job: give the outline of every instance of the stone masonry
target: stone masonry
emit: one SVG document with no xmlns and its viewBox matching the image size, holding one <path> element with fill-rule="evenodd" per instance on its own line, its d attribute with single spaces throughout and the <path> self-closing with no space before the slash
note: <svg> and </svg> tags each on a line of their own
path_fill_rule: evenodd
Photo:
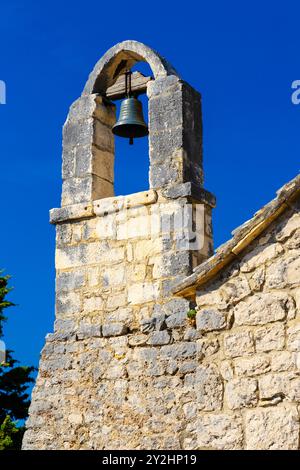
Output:
<svg viewBox="0 0 300 470">
<path fill-rule="evenodd" d="M 179 78 L 173 67 L 149 48 L 132 40 L 113 46 L 100 60 L 91 74 L 81 97 L 72 105 L 64 128 L 62 207 L 51 211 L 51 222 L 56 225 L 56 319 L 53 333 L 47 335 L 40 362 L 38 378 L 34 390 L 22 449 L 299 449 L 300 373 L 300 177 L 287 184 L 273 201 L 234 233 L 233 237 L 213 255 L 211 213 L 216 198 L 203 188 L 201 114 L 200 95 Z M 113 187 L 114 140 L 110 129 L 115 121 L 115 106 L 105 98 L 105 91 L 125 69 L 140 60 L 147 60 L 155 78 L 148 83 L 149 122 L 150 190 L 115 198 Z M 196 309 L 196 319 L 186 317 L 189 309 Z"/>
<path fill-rule="evenodd" d="M 133 41 L 126 41 L 109 50 L 94 68 L 82 96 L 71 106 L 63 131 L 62 201 L 61 208 L 51 210 L 50 219 L 56 226 L 56 318 L 53 334 L 48 335 L 42 352 L 37 381 L 33 392 L 29 418 L 23 444 L 23 449 L 62 449 L 153 448 L 182 446 L 183 439 L 189 443 L 189 432 L 184 430 L 184 404 L 190 400 L 183 398 L 173 410 L 174 386 L 180 386 L 184 391 L 184 375 L 195 367 L 195 330 L 188 330 L 182 342 L 181 327 L 186 324 L 186 313 L 194 303 L 190 300 L 175 298 L 170 291 L 174 285 L 191 273 L 194 267 L 212 255 L 211 209 L 215 206 L 215 197 L 203 188 L 201 106 L 199 94 L 179 78 L 173 68 L 147 47 Z M 150 190 L 126 196 L 114 197 L 114 138 L 111 130 L 115 120 L 115 105 L 105 97 L 105 89 L 117 79 L 124 61 L 130 66 L 142 59 L 148 61 L 154 75 L 147 88 L 149 103 L 149 124 Z M 194 227 L 197 221 L 199 228 L 197 248 L 189 242 L 195 238 Z M 164 355 L 162 362 L 158 359 L 161 350 Z M 172 428 L 175 420 L 178 431 Z"/>
<path fill-rule="evenodd" d="M 283 197 L 291 185 L 296 196 L 292 203 L 277 199 L 264 208 L 258 216 L 263 220 L 272 211 L 288 207 L 278 218 L 226 266 L 222 267 L 227 253 L 235 253 L 231 240 L 217 251 L 216 256 L 221 270 L 208 281 L 204 279 L 209 270 L 216 269 L 217 265 L 213 258 L 198 267 L 197 281 L 192 282 L 197 304 L 196 331 L 202 337 L 197 340 L 198 362 L 196 372 L 190 379 L 197 391 L 197 403 L 192 423 L 196 449 L 275 449 L 280 450 L 299 449 L 300 374 L 300 175 L 283 190 Z M 240 234 L 244 236 L 260 226 L 253 219 L 235 232 L 236 243 Z"/>
</svg>

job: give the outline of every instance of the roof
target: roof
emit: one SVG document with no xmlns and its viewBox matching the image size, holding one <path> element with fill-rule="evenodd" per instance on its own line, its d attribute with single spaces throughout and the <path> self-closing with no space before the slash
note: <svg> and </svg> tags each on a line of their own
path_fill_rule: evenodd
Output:
<svg viewBox="0 0 300 470">
<path fill-rule="evenodd" d="M 172 290 L 175 295 L 187 297 L 194 297 L 196 289 L 210 281 L 226 266 L 230 263 L 256 238 L 292 204 L 295 199 L 300 195 L 300 173 L 294 179 L 290 181 L 277 191 L 277 197 L 270 202 L 254 214 L 253 218 L 247 221 L 232 232 L 233 237 L 228 241 L 217 249 L 215 254 L 207 260 L 195 268 L 192 274 L 174 286 Z"/>
</svg>

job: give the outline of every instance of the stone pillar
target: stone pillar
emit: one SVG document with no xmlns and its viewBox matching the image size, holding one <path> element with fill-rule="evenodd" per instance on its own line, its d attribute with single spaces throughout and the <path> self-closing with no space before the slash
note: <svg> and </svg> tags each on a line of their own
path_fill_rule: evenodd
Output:
<svg viewBox="0 0 300 470">
<path fill-rule="evenodd" d="M 103 97 L 93 94 L 91 95 L 83 96 L 73 103 L 63 129 L 63 154 L 62 175 L 63 179 L 62 198 L 62 206 L 85 202 L 114 195 L 114 176 L 113 172 L 114 166 L 114 140 L 111 128 L 115 122 L 115 105 Z"/>
<path fill-rule="evenodd" d="M 175 76 L 169 76 L 149 83 L 147 93 L 149 100 L 149 138 L 150 160 L 150 186 L 154 188 L 160 188 L 188 182 L 200 188 L 203 184 L 202 153 L 202 135 L 201 102 L 200 94 L 187 84 Z"/>
</svg>

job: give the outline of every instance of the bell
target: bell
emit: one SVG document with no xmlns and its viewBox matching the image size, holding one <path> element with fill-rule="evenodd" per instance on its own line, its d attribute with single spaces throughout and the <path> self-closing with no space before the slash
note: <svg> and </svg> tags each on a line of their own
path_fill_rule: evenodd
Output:
<svg viewBox="0 0 300 470">
<path fill-rule="evenodd" d="M 118 136 L 128 138 L 130 139 L 130 144 L 133 145 L 133 138 L 143 137 L 148 135 L 148 128 L 143 116 L 142 104 L 136 97 L 130 97 L 123 100 L 121 104 L 120 115 L 118 120 L 112 129 L 113 133 Z"/>
</svg>

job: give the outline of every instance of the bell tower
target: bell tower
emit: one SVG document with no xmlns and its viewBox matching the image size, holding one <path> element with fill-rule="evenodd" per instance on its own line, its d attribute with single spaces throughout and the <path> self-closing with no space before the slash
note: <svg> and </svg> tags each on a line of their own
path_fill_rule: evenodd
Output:
<svg viewBox="0 0 300 470">
<path fill-rule="evenodd" d="M 182 79 L 168 62 L 150 48 L 136 41 L 124 41 L 111 48 L 96 64 L 80 97 L 71 106 L 63 131 L 62 195 L 61 207 L 50 211 L 50 220 L 56 227 L 56 318 L 53 333 L 47 335 L 41 358 L 23 445 L 24 449 L 114 449 L 149 448 L 147 437 L 152 428 L 147 416 L 155 416 L 157 378 L 165 374 L 176 377 L 175 360 L 167 356 L 164 367 L 156 360 L 157 351 L 173 345 L 187 334 L 192 346 L 195 332 L 184 333 L 187 312 L 193 305 L 189 300 L 172 297 L 172 285 L 190 274 L 193 268 L 212 254 L 211 211 L 215 204 L 215 197 L 203 188 L 201 99 L 200 94 Z M 146 93 L 148 98 L 149 156 L 149 190 L 125 196 L 114 196 L 114 146 L 116 117 L 114 99 L 125 98 L 124 74 L 140 61 L 148 62 L 154 77 L 132 76 L 132 88 L 137 94 Z M 157 440 L 153 448 L 167 448 L 165 442 Z"/>
</svg>

